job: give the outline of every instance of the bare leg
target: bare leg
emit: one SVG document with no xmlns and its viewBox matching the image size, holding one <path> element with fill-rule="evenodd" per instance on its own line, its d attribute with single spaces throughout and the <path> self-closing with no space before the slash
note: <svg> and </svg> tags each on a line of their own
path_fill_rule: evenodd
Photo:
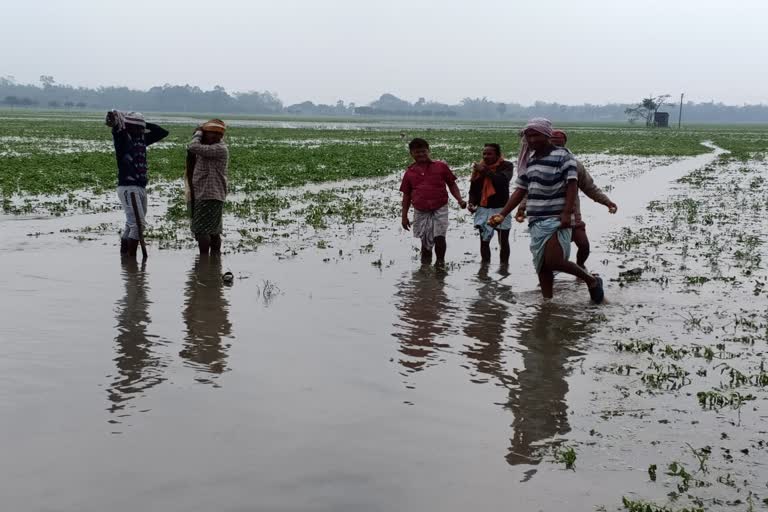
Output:
<svg viewBox="0 0 768 512">
<path fill-rule="evenodd" d="M 543 270 L 538 274 L 541 291 L 544 298 L 551 299 L 553 296 L 553 291 L 554 275 L 552 271 L 547 270 Z"/>
<path fill-rule="evenodd" d="M 447 248 L 446 238 L 443 236 L 438 236 L 434 238 L 435 244 L 436 264 L 444 264 L 445 260 L 445 256 Z"/>
<path fill-rule="evenodd" d="M 421 260 L 422 264 L 427 264 L 431 263 L 432 259 L 432 251 L 431 249 L 427 249 L 423 243 L 422 242 L 421 253 Z"/>
<path fill-rule="evenodd" d="M 139 246 L 139 240 L 132 239 L 128 239 L 127 242 L 127 251 L 128 249 L 127 255 L 130 259 L 131 258 L 135 259 L 137 255 L 137 250 Z"/>
<path fill-rule="evenodd" d="M 585 267 L 585 263 L 590 254 L 590 246 L 585 227 L 581 226 L 573 229 L 572 236 L 572 240 L 577 246 L 577 253 L 576 264 L 583 268 Z"/>
<path fill-rule="evenodd" d="M 208 235 L 196 235 L 197 242 L 198 240 L 199 251 L 201 255 L 208 255 L 211 245 L 211 237 Z"/>
<path fill-rule="evenodd" d="M 481 238 L 480 247 L 481 260 L 483 263 L 487 263 L 491 261 L 491 256 L 490 241 L 483 241 Z"/>
<path fill-rule="evenodd" d="M 509 262 L 510 251 L 509 238 L 510 230 L 497 230 L 500 249 L 500 263 L 505 264 Z"/>
<path fill-rule="evenodd" d="M 126 219 L 126 223 L 122 234 L 121 235 L 121 247 L 120 252 L 122 256 L 130 256 L 130 235 L 131 231 L 130 226 Z M 128 210 L 125 210 L 126 218 L 128 214 Z M 125 205 L 124 208 L 128 208 Z"/>
<path fill-rule="evenodd" d="M 590 288 L 597 286 L 598 282 L 594 277 L 576 264 L 565 259 L 562 249 L 558 240 L 557 232 L 546 243 L 542 270 L 556 271 L 566 273 L 582 279 Z"/>
<path fill-rule="evenodd" d="M 210 253 L 213 255 L 221 255 L 221 250 L 222 242 L 221 235 L 210 235 Z"/>
</svg>

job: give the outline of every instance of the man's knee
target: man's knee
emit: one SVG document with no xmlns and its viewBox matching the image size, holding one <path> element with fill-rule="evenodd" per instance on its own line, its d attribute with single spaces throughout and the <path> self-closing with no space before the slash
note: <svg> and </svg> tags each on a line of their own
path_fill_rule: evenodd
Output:
<svg viewBox="0 0 768 512">
<path fill-rule="evenodd" d="M 590 242 L 586 236 L 577 236 L 579 237 L 574 237 L 572 241 L 581 249 L 582 248 L 588 250 L 589 250 L 590 246 Z"/>
<path fill-rule="evenodd" d="M 588 237 L 584 229 L 574 229 L 572 241 L 580 248 L 585 248 L 583 249 L 589 250 L 590 244 Z"/>
<path fill-rule="evenodd" d="M 577 264 L 583 266 L 586 260 L 590 254 L 590 246 L 588 241 L 583 243 L 576 243 L 577 247 Z"/>
</svg>

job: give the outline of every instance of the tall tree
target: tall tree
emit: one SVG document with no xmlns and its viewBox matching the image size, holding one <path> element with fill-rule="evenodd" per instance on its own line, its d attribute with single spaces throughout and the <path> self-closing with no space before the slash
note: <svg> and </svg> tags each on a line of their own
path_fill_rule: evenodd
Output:
<svg viewBox="0 0 768 512">
<path fill-rule="evenodd" d="M 658 96 L 652 96 L 645 98 L 636 106 L 625 108 L 625 114 L 627 115 L 630 122 L 634 122 L 639 119 L 643 119 L 648 127 L 653 126 L 655 115 L 664 104 L 666 104 L 670 97 L 669 93 Z"/>
<path fill-rule="evenodd" d="M 54 87 L 55 85 L 55 80 L 53 76 L 49 75 L 41 75 L 39 80 L 44 89 L 48 89 Z"/>
</svg>

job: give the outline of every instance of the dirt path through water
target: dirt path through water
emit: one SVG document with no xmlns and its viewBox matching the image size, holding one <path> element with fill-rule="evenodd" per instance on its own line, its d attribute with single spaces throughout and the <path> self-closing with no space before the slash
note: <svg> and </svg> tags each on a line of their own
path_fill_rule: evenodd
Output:
<svg viewBox="0 0 768 512">
<path fill-rule="evenodd" d="M 592 510 L 596 505 L 615 504 L 625 490 L 634 489 L 652 454 L 653 425 L 630 415 L 615 423 L 601 421 L 601 411 L 619 410 L 622 404 L 602 393 L 605 384 L 583 369 L 602 363 L 605 329 L 596 318 L 622 316 L 634 323 L 642 314 L 628 311 L 639 303 L 656 310 L 681 300 L 609 283 L 607 306 L 590 307 L 585 287 L 567 278 L 558 278 L 553 302 L 540 300 L 523 227 L 514 227 L 512 262 L 507 270 L 477 264 L 477 241 L 465 213 L 452 210 L 447 271 L 418 265 L 415 242 L 391 219 L 377 219 L 325 232 L 322 248 L 291 234 L 283 244 L 267 244 L 254 252 L 224 255 L 222 262 L 201 262 L 190 252 L 152 250 L 147 265 L 120 265 L 113 237 L 77 240 L 59 230 L 94 223 L 93 216 L 1 221 L 7 242 L 1 251 L 4 322 L 0 331 L 0 435 L 4 452 L 0 493 L 8 510 L 94 511 L 163 510 L 196 511 L 221 510 L 498 510 L 514 502 L 526 510 Z M 623 261 L 606 246 L 611 232 L 636 223 L 649 201 L 667 196 L 672 181 L 715 160 L 714 153 L 680 160 L 615 182 L 610 194 L 621 208 L 615 217 L 583 198 L 584 212 L 593 246 L 590 268 L 615 279 Z M 583 447 L 575 473 L 551 462 L 550 448 L 565 442 Z M 226 269 L 236 273 L 234 286 L 225 286 L 219 276 Z M 596 430 L 609 441 L 590 451 Z M 595 167 L 595 180 L 608 176 L 608 165 Z M 99 214 L 112 223 L 115 214 Z"/>
</svg>

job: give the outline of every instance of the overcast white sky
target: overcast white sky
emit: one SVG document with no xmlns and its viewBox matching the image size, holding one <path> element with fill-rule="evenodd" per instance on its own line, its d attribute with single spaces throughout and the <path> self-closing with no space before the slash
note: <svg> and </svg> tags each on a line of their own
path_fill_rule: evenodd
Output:
<svg viewBox="0 0 768 512">
<path fill-rule="evenodd" d="M 41 74 L 53 75 L 58 82 L 84 86 L 121 85 L 143 88 L 166 83 L 199 85 L 206 89 L 218 84 L 230 91 L 271 90 L 287 104 L 305 100 L 329 103 L 340 99 L 365 104 L 387 91 L 413 101 L 420 96 L 452 103 L 468 96 L 527 104 L 540 100 L 573 104 L 633 101 L 651 93 L 668 93 L 697 101 L 721 101 L 732 104 L 768 102 L 768 0 L 465 0 L 7 0 L 0 15 L 0 76 L 12 75 L 21 82 L 36 82 Z"/>
</svg>

